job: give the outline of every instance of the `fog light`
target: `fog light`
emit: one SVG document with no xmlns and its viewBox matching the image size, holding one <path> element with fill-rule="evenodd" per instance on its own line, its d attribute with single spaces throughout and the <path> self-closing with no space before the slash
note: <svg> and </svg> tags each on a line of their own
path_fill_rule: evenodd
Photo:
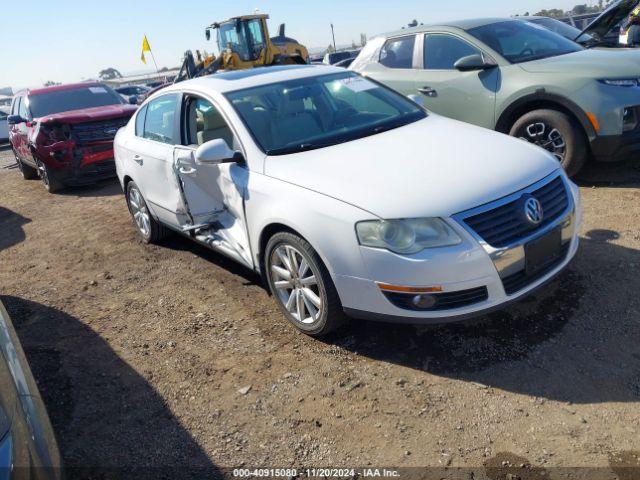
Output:
<svg viewBox="0 0 640 480">
<path fill-rule="evenodd" d="M 412 302 L 414 306 L 420 309 L 428 309 L 433 307 L 437 303 L 437 298 L 433 295 L 417 295 L 413 297 Z"/>
<path fill-rule="evenodd" d="M 628 107 L 624 108 L 623 115 L 623 131 L 629 131 L 633 130 L 637 127 L 638 123 L 636 113 L 636 107 Z"/>
</svg>

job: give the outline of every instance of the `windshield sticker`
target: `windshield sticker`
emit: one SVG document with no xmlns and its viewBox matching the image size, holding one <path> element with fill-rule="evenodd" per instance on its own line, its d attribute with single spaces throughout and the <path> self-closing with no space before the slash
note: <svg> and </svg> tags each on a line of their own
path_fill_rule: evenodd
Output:
<svg viewBox="0 0 640 480">
<path fill-rule="evenodd" d="M 89 90 L 94 94 L 106 94 L 107 92 L 107 90 L 103 87 L 89 87 Z"/>
<path fill-rule="evenodd" d="M 377 88 L 377 85 L 363 78 L 359 77 L 350 77 L 339 80 L 342 85 L 346 87 L 355 92 L 359 92 Z"/>
</svg>

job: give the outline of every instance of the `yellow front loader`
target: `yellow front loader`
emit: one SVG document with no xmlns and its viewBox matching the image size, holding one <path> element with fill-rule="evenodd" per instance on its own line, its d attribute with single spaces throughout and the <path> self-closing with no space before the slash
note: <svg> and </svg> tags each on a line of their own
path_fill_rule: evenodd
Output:
<svg viewBox="0 0 640 480">
<path fill-rule="evenodd" d="M 220 70 L 237 70 L 265 66 L 289 64 L 305 64 L 309 62 L 309 56 L 307 48 L 295 40 L 285 36 L 284 24 L 280 25 L 279 36 L 270 38 L 267 22 L 268 14 L 256 14 L 235 17 L 223 22 L 214 23 L 205 30 L 207 40 L 211 39 L 212 33 L 216 33 L 220 53 L 218 57 L 210 56 L 202 58 L 198 51 L 197 60 L 191 51 L 187 51 L 180 72 L 176 78 L 176 82 L 191 78 L 215 73 Z"/>
</svg>

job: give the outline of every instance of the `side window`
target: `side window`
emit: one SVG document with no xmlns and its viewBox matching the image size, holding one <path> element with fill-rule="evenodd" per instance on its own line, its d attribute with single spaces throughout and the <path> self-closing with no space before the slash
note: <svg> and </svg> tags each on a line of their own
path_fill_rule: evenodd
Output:
<svg viewBox="0 0 640 480">
<path fill-rule="evenodd" d="M 408 69 L 412 68 L 415 39 L 415 35 L 414 35 L 386 40 L 387 41 L 381 49 L 380 58 L 380 63 L 389 68 L 404 69 Z"/>
<path fill-rule="evenodd" d="M 29 112 L 27 106 L 28 100 L 27 102 L 27 97 L 21 97 L 21 100 L 18 109 L 18 113 L 21 117 L 25 119 L 29 119 L 31 118 L 29 114 Z"/>
<path fill-rule="evenodd" d="M 147 109 L 147 106 L 145 106 L 139 110 L 136 115 L 135 128 L 135 135 L 140 137 L 144 137 L 144 126 Z"/>
<path fill-rule="evenodd" d="M 230 148 L 234 148 L 234 135 L 220 111 L 210 101 L 197 97 L 191 97 L 186 100 L 185 117 L 184 123 L 186 135 L 183 144 L 188 145 L 201 145 L 209 141 L 219 139 L 223 139 Z"/>
<path fill-rule="evenodd" d="M 20 96 L 16 96 L 14 100 L 12 105 L 11 114 L 14 115 L 18 115 L 19 111 L 19 107 L 21 100 L 22 97 Z"/>
<path fill-rule="evenodd" d="M 450 35 L 442 34 L 430 34 L 425 36 L 424 41 L 424 68 L 434 70 L 453 70 L 456 62 L 460 59 L 467 56 L 475 54 L 481 54 L 478 50 L 459 38 Z"/>
<path fill-rule="evenodd" d="M 179 143 L 174 141 L 175 122 L 175 114 L 177 103 L 177 95 L 173 94 L 169 94 L 152 101 L 147 106 L 144 127 L 144 132 L 143 137 L 152 140 L 164 143 L 172 144 Z"/>
</svg>

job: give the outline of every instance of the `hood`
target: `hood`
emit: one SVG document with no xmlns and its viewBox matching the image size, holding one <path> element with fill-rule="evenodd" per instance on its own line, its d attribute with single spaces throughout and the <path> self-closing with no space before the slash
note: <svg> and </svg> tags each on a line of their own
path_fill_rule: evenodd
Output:
<svg viewBox="0 0 640 480">
<path fill-rule="evenodd" d="M 603 78 L 630 77 L 635 78 L 640 76 L 640 50 L 628 49 L 587 49 L 576 52 L 518 64 L 518 66 L 527 72 L 536 73 L 547 73 L 568 74 L 590 78 Z"/>
<path fill-rule="evenodd" d="M 603 40 L 613 29 L 626 19 L 633 10 L 640 5 L 640 0 L 619 0 L 607 9 L 584 29 L 583 32 Z"/>
<path fill-rule="evenodd" d="M 120 118 L 130 118 L 137 109 L 137 106 L 120 104 L 118 105 L 111 105 L 77 110 L 57 113 L 36 119 L 39 124 L 58 123 L 75 124 Z"/>
<path fill-rule="evenodd" d="M 414 218 L 428 216 L 446 217 L 503 197 L 528 186 L 557 170 L 559 166 L 554 157 L 535 146 L 509 136 L 431 114 L 428 118 L 397 129 L 335 146 L 289 155 L 267 157 L 264 174 L 332 197 L 360 208 L 382 218 Z"/>
</svg>

